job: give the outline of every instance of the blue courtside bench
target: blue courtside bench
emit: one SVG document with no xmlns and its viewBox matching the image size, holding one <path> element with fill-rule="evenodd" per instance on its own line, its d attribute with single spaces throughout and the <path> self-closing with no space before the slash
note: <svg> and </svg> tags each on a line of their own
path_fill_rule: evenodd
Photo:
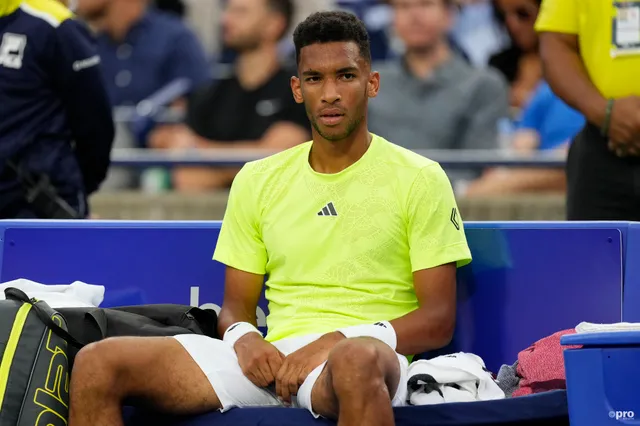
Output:
<svg viewBox="0 0 640 426">
<path fill-rule="evenodd" d="M 497 372 L 501 364 L 512 364 L 520 351 L 535 341 L 559 330 L 573 327 L 582 321 L 605 323 L 640 320 L 640 262 L 626 261 L 640 255 L 640 224 L 616 222 L 585 223 L 575 222 L 468 222 L 465 229 L 475 261 L 459 271 L 457 328 L 452 344 L 442 352 L 464 351 L 481 355 L 490 370 Z M 52 284 L 70 283 L 77 280 L 107 287 L 103 307 L 155 303 L 175 303 L 217 308 L 222 300 L 224 266 L 211 260 L 220 228 L 220 222 L 26 221 L 0 221 L 0 282 L 21 278 Z M 443 425 L 517 424 L 526 420 L 539 420 L 544 424 L 567 424 L 566 394 L 560 391 L 535 396 L 483 403 L 451 404 L 396 409 L 397 425 Z M 133 413 L 128 424 L 207 425 L 294 425 L 333 424 L 325 420 L 315 420 L 304 410 L 272 408 L 232 410 L 225 414 L 213 413 L 195 418 L 174 418 L 139 412 Z M 258 312 L 259 323 L 263 325 L 267 307 L 263 297 Z"/>
</svg>

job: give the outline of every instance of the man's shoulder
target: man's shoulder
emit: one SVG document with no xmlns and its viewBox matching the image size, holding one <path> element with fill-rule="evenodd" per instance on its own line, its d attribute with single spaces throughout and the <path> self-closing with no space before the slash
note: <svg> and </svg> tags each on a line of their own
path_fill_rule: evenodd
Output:
<svg viewBox="0 0 640 426">
<path fill-rule="evenodd" d="M 149 22 L 163 34 L 167 37 L 172 38 L 178 35 L 194 35 L 190 28 L 177 15 L 152 8 L 146 11 L 145 19 Z"/>
<path fill-rule="evenodd" d="M 388 59 L 374 62 L 372 65 L 372 69 L 382 74 L 399 74 L 402 70 L 401 59 L 397 58 L 391 58 L 393 59 Z"/>
<path fill-rule="evenodd" d="M 267 80 L 263 86 L 263 91 L 268 91 L 287 94 L 287 97 L 291 95 L 290 83 L 291 77 L 296 75 L 297 72 L 289 63 L 285 63 L 280 65 L 279 69 Z"/>
<path fill-rule="evenodd" d="M 257 184 L 261 181 L 271 180 L 282 175 L 281 171 L 290 170 L 291 166 L 298 164 L 306 160 L 311 142 L 306 142 L 268 156 L 263 158 L 246 163 L 242 168 L 241 173 L 244 178 L 248 179 Z"/>
<path fill-rule="evenodd" d="M 478 68 L 474 67 L 469 64 L 460 65 L 460 74 L 462 82 L 475 88 L 479 88 L 486 92 L 491 92 L 495 91 L 506 92 L 508 85 L 505 78 L 496 70 L 490 67 L 484 68 Z"/>
<path fill-rule="evenodd" d="M 413 151 L 398 145 L 380 136 L 376 135 L 382 147 L 381 152 L 381 156 L 384 162 L 393 168 L 411 171 L 413 175 L 428 167 L 436 166 L 439 167 L 439 164 L 435 161 L 418 152 Z"/>
<path fill-rule="evenodd" d="M 505 78 L 498 71 L 491 68 L 487 68 L 483 69 L 476 69 L 477 75 L 477 83 L 479 86 L 491 88 L 497 90 L 507 90 L 508 84 Z"/>
<path fill-rule="evenodd" d="M 398 83 L 407 77 L 407 73 L 403 70 L 403 66 L 400 59 L 395 58 L 377 62 L 372 65 L 372 69 L 380 74 L 381 80 L 381 90 L 385 93 L 389 93 L 389 90 L 393 91 L 398 85 Z"/>
<path fill-rule="evenodd" d="M 241 89 L 233 72 L 225 68 L 216 70 L 214 78 L 200 85 L 193 90 L 189 96 L 189 108 L 202 108 L 204 107 L 214 109 L 217 103 L 216 97 L 221 93 L 229 92 L 230 93 L 235 94 Z"/>
<path fill-rule="evenodd" d="M 66 22 L 74 19 L 74 16 L 72 12 L 58 1 L 56 0 L 23 0 L 20 5 L 20 9 L 25 15 L 42 24 L 42 27 L 57 28 Z"/>
<path fill-rule="evenodd" d="M 438 162 L 431 159 L 419 152 L 415 152 L 392 143 L 382 138 L 384 148 L 378 152 L 390 178 L 396 182 L 396 189 L 401 196 L 406 200 L 413 199 L 418 199 L 415 197 L 423 197 L 425 193 L 429 193 L 449 190 L 450 182 L 445 171 Z"/>
</svg>

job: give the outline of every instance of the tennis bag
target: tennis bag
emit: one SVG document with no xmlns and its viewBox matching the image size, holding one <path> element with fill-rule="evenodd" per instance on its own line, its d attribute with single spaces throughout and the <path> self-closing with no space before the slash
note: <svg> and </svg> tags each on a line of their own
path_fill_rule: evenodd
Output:
<svg viewBox="0 0 640 426">
<path fill-rule="evenodd" d="M 68 417 L 70 372 L 68 362 L 68 344 L 83 346 L 68 334 L 65 318 L 42 301 L 31 299 L 23 292 L 15 288 L 7 288 L 5 292 L 6 300 L 0 300 L 0 426 L 66 426 Z"/>
</svg>

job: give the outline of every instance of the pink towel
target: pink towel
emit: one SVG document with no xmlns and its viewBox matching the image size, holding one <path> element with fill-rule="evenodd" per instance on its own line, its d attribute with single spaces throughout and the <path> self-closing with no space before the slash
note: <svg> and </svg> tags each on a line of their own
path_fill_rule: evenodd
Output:
<svg viewBox="0 0 640 426">
<path fill-rule="evenodd" d="M 561 346 L 560 341 L 561 336 L 576 333 L 575 328 L 561 331 L 537 341 L 533 345 L 519 353 L 518 358 L 517 374 L 521 377 L 519 388 L 511 395 L 515 397 L 527 395 L 559 389 L 566 389 L 566 381 L 564 365 L 563 352 L 563 348 L 577 348 L 581 346 Z"/>
</svg>

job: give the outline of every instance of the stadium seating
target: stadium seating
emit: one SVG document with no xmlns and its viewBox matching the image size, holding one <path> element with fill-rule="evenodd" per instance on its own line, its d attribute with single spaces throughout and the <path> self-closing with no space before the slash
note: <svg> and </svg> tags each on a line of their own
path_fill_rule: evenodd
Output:
<svg viewBox="0 0 640 426">
<path fill-rule="evenodd" d="M 632 309 L 640 300 L 640 265 L 629 260 L 640 250 L 640 225 L 632 223 L 477 222 L 466 224 L 466 231 L 475 262 L 459 271 L 458 294 L 459 300 L 457 329 L 452 344 L 441 352 L 465 351 L 480 355 L 494 373 L 503 363 L 512 364 L 520 351 L 536 340 L 561 329 L 574 327 L 581 321 L 608 323 L 624 320 L 639 321 L 640 311 Z M 221 222 L 0 221 L 0 281 L 25 278 L 44 283 L 68 283 L 77 280 L 106 286 L 105 306 L 151 303 L 180 303 L 217 309 L 222 300 L 223 266 L 211 260 Z M 500 401 L 396 409 L 398 425 L 449 425 L 516 424 L 520 421 L 539 421 L 543 424 L 567 424 L 566 396 L 562 391 Z M 303 410 L 268 408 L 215 413 L 197 418 L 155 418 L 153 414 L 128 411 L 129 424 L 140 424 L 140 416 L 157 424 L 186 425 L 246 425 L 332 424 L 315 420 Z M 259 306 L 259 325 L 263 325 L 267 306 L 263 297 Z"/>
</svg>

